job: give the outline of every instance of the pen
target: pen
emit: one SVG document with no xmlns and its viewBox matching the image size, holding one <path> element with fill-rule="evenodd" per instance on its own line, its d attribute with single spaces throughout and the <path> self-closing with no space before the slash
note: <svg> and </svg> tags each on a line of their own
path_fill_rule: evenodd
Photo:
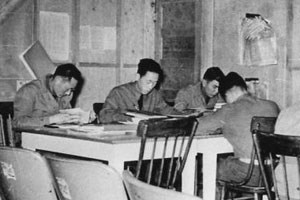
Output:
<svg viewBox="0 0 300 200">
<path fill-rule="evenodd" d="M 50 125 L 44 125 L 44 127 L 49 128 L 60 128 L 58 126 Z"/>
</svg>

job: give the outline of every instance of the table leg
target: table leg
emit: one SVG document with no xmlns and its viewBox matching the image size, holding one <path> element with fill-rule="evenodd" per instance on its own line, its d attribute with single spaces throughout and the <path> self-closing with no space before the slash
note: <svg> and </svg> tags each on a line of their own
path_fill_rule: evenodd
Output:
<svg viewBox="0 0 300 200">
<path fill-rule="evenodd" d="M 120 159 L 115 159 L 109 160 L 108 166 L 109 165 L 112 167 L 122 176 L 122 174 L 124 170 L 124 166 L 125 160 L 123 160 L 119 158 Z"/>
<path fill-rule="evenodd" d="M 217 154 L 212 154 L 204 153 L 203 156 L 203 200 L 215 200 L 216 182 L 216 178 L 217 160 Z"/>
<path fill-rule="evenodd" d="M 182 173 L 182 192 L 187 193 L 193 195 L 194 195 L 194 183 L 193 179 L 195 175 L 195 158 L 196 154 L 192 152 L 190 152 L 187 158 L 185 166 Z"/>
</svg>

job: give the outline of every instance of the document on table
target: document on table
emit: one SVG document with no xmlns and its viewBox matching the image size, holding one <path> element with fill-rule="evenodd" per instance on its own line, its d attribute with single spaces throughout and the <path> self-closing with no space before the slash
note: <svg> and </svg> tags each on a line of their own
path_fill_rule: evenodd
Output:
<svg viewBox="0 0 300 200">
<path fill-rule="evenodd" d="M 143 120 L 152 119 L 163 118 L 167 118 L 167 116 L 162 115 L 154 113 L 148 112 L 141 111 L 143 112 L 141 112 L 129 111 L 125 113 L 127 115 L 132 117 L 132 121 L 120 122 L 121 123 L 130 125 L 128 124 L 136 124 L 136 126 L 139 122 L 139 121 Z"/>
<path fill-rule="evenodd" d="M 74 124 L 61 124 L 59 125 L 55 125 L 59 128 L 63 129 L 67 129 L 68 131 L 81 132 L 87 133 L 90 134 L 99 134 L 103 132 L 104 132 L 104 127 L 102 126 L 91 124 L 78 125 Z"/>
<path fill-rule="evenodd" d="M 118 135 L 123 134 L 136 132 L 137 126 L 137 125 L 114 124 L 106 124 L 102 125 L 92 124 L 85 124 L 81 125 L 71 124 L 62 124 L 60 125 L 56 125 L 58 128 L 65 129 L 70 133 L 83 133 L 91 135 L 111 135 L 116 134 Z"/>
</svg>

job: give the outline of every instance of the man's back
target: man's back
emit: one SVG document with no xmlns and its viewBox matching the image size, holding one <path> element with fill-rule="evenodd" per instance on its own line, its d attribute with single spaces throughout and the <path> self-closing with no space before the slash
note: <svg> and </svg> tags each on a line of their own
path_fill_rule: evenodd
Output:
<svg viewBox="0 0 300 200">
<path fill-rule="evenodd" d="M 277 104 L 271 101 L 264 100 L 245 94 L 233 103 L 224 105 L 220 110 L 213 114 L 199 119 L 199 124 L 198 129 L 196 134 L 202 134 L 208 131 L 212 131 L 220 127 L 224 136 L 234 147 L 234 152 L 236 157 L 245 158 L 250 158 L 252 147 L 252 141 L 250 129 L 251 120 L 253 116 L 262 116 L 277 117 L 279 110 Z"/>
</svg>

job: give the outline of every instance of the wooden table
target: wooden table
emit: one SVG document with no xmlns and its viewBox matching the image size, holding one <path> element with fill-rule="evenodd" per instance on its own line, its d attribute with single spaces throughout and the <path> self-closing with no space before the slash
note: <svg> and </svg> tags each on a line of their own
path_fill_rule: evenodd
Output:
<svg viewBox="0 0 300 200">
<path fill-rule="evenodd" d="M 61 153 L 85 157 L 108 161 L 109 165 L 113 166 L 120 174 L 124 169 L 124 161 L 137 161 L 140 145 L 140 138 L 133 132 L 123 132 L 110 134 L 90 134 L 70 132 L 61 129 L 39 128 L 30 127 L 22 129 L 22 147 L 33 150 L 41 150 Z M 198 153 L 203 153 L 203 200 L 215 200 L 215 195 L 216 165 L 217 155 L 223 153 L 232 152 L 232 146 L 220 135 L 215 135 L 213 136 L 196 136 L 193 141 L 185 167 L 182 176 L 182 192 L 194 194 L 194 184 L 196 157 Z M 145 158 L 150 158 L 150 153 L 146 149 L 145 154 Z M 158 144 L 157 148 L 162 148 L 163 144 L 163 140 Z"/>
</svg>

